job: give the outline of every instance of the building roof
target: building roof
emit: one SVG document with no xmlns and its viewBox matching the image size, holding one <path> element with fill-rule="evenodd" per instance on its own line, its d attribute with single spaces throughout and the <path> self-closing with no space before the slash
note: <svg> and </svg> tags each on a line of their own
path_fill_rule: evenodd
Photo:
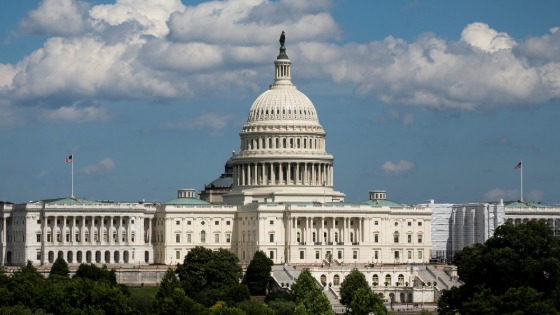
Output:
<svg viewBox="0 0 560 315">
<path fill-rule="evenodd" d="M 176 198 L 163 203 L 166 205 L 209 205 L 210 203 L 206 201 L 200 199 L 192 198 Z"/>
<path fill-rule="evenodd" d="M 373 206 L 378 206 L 383 207 L 381 206 L 392 207 L 403 207 L 403 205 L 399 203 L 390 200 L 382 199 L 379 199 L 375 200 L 367 200 L 361 203 Z"/>
<path fill-rule="evenodd" d="M 70 198 L 63 198 L 47 200 L 43 200 L 44 203 L 47 204 L 70 205 L 85 204 L 100 204 L 104 202 L 102 202 L 89 200 L 72 197 L 68 197 Z"/>
<path fill-rule="evenodd" d="M 231 188 L 233 184 L 233 180 L 232 175 L 223 174 L 223 175 L 206 185 L 205 184 L 205 189 L 220 188 Z"/>
<path fill-rule="evenodd" d="M 509 201 L 511 202 L 506 202 L 505 205 L 506 208 L 550 208 L 551 206 L 538 203 L 531 203 L 523 201 Z"/>
</svg>

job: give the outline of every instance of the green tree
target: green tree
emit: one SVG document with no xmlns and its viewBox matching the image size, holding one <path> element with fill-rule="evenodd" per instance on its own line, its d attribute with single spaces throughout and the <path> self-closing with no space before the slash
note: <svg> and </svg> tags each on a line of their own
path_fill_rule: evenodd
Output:
<svg viewBox="0 0 560 315">
<path fill-rule="evenodd" d="M 237 304 L 237 308 L 238 308 L 248 315 L 275 315 L 275 313 L 268 305 L 263 302 L 259 301 L 254 301 L 246 300 L 248 301 L 243 301 Z"/>
<path fill-rule="evenodd" d="M 229 303 L 235 303 L 249 298 L 249 292 L 246 286 L 239 283 L 242 273 L 242 269 L 236 256 L 230 251 L 223 249 L 213 252 L 212 250 L 197 246 L 186 255 L 183 264 L 178 264 L 176 271 L 185 294 L 207 307 L 214 305 L 218 301 L 225 301 Z"/>
<path fill-rule="evenodd" d="M 256 251 L 254 256 L 247 268 L 244 281 L 247 285 L 252 296 L 253 295 L 266 295 L 266 290 L 270 280 L 270 275 L 273 263 L 273 261 L 267 257 L 263 251 Z"/>
<path fill-rule="evenodd" d="M 114 286 L 118 285 L 116 279 L 116 274 L 114 269 L 109 271 L 106 265 L 104 265 L 100 268 L 93 264 L 86 264 L 82 263 L 78 268 L 74 277 L 75 278 L 88 279 L 96 281 L 105 281 Z"/>
<path fill-rule="evenodd" d="M 365 288 L 369 289 L 369 285 L 363 273 L 359 271 L 354 267 L 349 274 L 345 278 L 342 283 L 340 287 L 340 303 L 348 307 L 349 307 L 352 300 L 353 295 L 357 290 L 361 288 Z"/>
<path fill-rule="evenodd" d="M 29 260 L 26 266 L 22 267 L 11 276 L 8 286 L 11 298 L 9 304 L 13 306 L 19 304 L 23 305 L 32 310 L 42 309 L 46 284 L 46 280 L 42 275 L 38 273 L 36 269 Z"/>
<path fill-rule="evenodd" d="M 453 314 L 457 312 L 464 314 L 476 314 L 471 310 L 476 309 L 481 314 L 488 314 L 495 311 L 500 314 L 508 314 L 510 309 L 516 309 L 519 314 L 533 314 L 532 309 L 547 309 L 552 304 L 554 314 L 560 307 L 560 243 L 553 235 L 550 229 L 543 220 L 518 225 L 506 224 L 498 227 L 494 235 L 483 244 L 477 244 L 467 247 L 455 255 L 455 263 L 458 267 L 458 274 L 465 284 L 458 288 L 450 290 L 444 290 L 441 298 L 438 303 L 438 314 Z M 527 300 L 531 303 L 520 303 L 514 302 L 513 296 L 518 296 L 522 293 L 527 295 Z"/>
<path fill-rule="evenodd" d="M 372 313 L 372 312 L 377 315 L 383 315 L 388 314 L 387 310 L 379 296 L 372 291 L 369 287 L 360 287 L 354 292 L 350 306 L 353 315 L 366 315 Z"/>
<path fill-rule="evenodd" d="M 268 306 L 273 310 L 276 315 L 291 315 L 294 313 L 296 305 L 295 302 L 289 300 L 277 299 L 278 300 L 273 300 L 269 302 L 268 301 Z"/>
<path fill-rule="evenodd" d="M 60 279 L 69 279 L 69 269 L 68 265 L 65 260 L 61 257 L 58 257 L 55 261 L 51 268 L 49 275 L 49 279 L 59 280 Z"/>
<path fill-rule="evenodd" d="M 304 269 L 301 273 L 296 281 L 292 286 L 292 290 L 295 297 L 296 308 L 294 313 L 297 314 L 315 314 L 334 314 L 327 298 L 323 292 L 318 287 L 316 281 L 311 274 L 308 269 Z"/>
</svg>

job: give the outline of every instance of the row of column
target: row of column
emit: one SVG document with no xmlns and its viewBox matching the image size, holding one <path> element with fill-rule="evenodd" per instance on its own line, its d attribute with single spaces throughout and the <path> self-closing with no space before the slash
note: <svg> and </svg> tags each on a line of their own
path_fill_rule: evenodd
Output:
<svg viewBox="0 0 560 315">
<path fill-rule="evenodd" d="M 345 242 L 359 243 L 364 241 L 365 239 L 364 231 L 366 230 L 365 218 L 335 217 L 292 217 L 290 224 L 291 230 L 289 234 L 290 238 L 289 243 L 304 243 L 307 245 L 314 245 L 315 242 L 321 242 L 321 245 L 326 245 L 326 242 L 332 242 L 334 246 L 336 242 Z M 313 220 L 320 220 L 319 226 L 313 226 Z M 319 232 L 314 242 L 313 240 L 312 232 Z M 335 232 L 340 232 L 338 239 L 338 241 L 335 240 Z M 338 227 L 334 224 L 337 220 L 343 227 Z M 350 241 L 350 233 L 354 232 L 354 239 Z M 298 242 L 297 235 L 298 231 L 300 234 L 300 238 Z M 353 226 L 351 225 L 351 221 L 355 222 Z M 325 225 L 325 219 L 327 219 L 327 225 Z M 326 241 L 324 236 L 326 231 Z M 300 225 L 297 224 L 299 219 Z"/>
<path fill-rule="evenodd" d="M 239 186 L 254 185 L 286 185 L 333 186 L 333 165 L 329 163 L 288 162 L 266 162 L 264 163 L 246 163 L 234 165 L 233 176 L 235 185 Z"/>
<path fill-rule="evenodd" d="M 261 137 L 257 138 L 246 138 L 242 139 L 242 149 L 245 150 L 274 149 L 302 149 L 319 150 L 324 149 L 324 137 L 268 137 L 264 138 Z"/>
</svg>

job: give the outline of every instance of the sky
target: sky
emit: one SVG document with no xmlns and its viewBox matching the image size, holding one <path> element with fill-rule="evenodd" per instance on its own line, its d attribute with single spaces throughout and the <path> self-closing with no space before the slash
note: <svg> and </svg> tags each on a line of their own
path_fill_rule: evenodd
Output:
<svg viewBox="0 0 560 315">
<path fill-rule="evenodd" d="M 30 0 L 0 2 L 0 11 L 0 200 L 18 202 L 71 196 L 72 165 L 64 163 L 67 155 L 74 155 L 74 196 L 94 200 L 135 201 L 163 201 L 175 198 L 177 188 L 204 189 L 204 185 L 219 177 L 233 150 L 239 151 L 239 134 L 254 100 L 273 82 L 279 35 L 285 30 L 287 53 L 292 62 L 292 82 L 313 101 L 327 136 L 327 152 L 334 155 L 335 189 L 346 194 L 346 202 L 366 201 L 369 190 L 387 189 L 388 199 L 413 205 L 432 198 L 437 203 L 489 202 L 520 199 L 522 184 L 525 201 L 560 204 L 560 172 L 557 165 L 560 154 L 560 1 L 482 0 L 463 1 L 249 0 L 226 1 L 134 0 Z M 523 160 L 522 172 L 513 167 Z"/>
</svg>

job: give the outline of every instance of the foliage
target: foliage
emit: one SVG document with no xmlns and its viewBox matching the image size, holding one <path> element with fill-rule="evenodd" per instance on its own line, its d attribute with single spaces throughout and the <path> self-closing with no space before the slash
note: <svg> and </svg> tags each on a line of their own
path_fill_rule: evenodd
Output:
<svg viewBox="0 0 560 315">
<path fill-rule="evenodd" d="M 95 281 L 105 281 L 114 286 L 117 286 L 116 275 L 115 270 L 108 271 L 106 264 L 101 268 L 100 268 L 93 264 L 86 264 L 82 263 L 77 270 L 74 278 L 89 279 Z"/>
<path fill-rule="evenodd" d="M 345 278 L 342 283 L 340 287 L 340 303 L 348 307 L 352 301 L 352 296 L 357 290 L 361 288 L 365 288 L 369 289 L 369 285 L 363 273 L 362 273 L 355 268 L 353 268 L 349 274 Z"/>
<path fill-rule="evenodd" d="M 532 221 L 519 225 L 505 224 L 497 228 L 495 234 L 483 244 L 477 244 L 465 248 L 455 256 L 459 276 L 466 283 L 462 286 L 451 290 L 444 290 L 442 297 L 438 303 L 438 314 L 454 314 L 458 311 L 462 314 L 511 314 L 515 312 L 519 314 L 536 314 L 534 310 L 539 310 L 540 313 L 555 313 L 560 307 L 560 243 L 553 235 L 546 223 L 542 221 Z"/>
<path fill-rule="evenodd" d="M 295 297 L 296 308 L 294 314 L 334 314 L 327 298 L 323 292 L 318 288 L 315 280 L 308 269 L 304 269 L 296 281 L 292 286 L 293 293 Z"/>
<path fill-rule="evenodd" d="M 268 284 L 270 280 L 270 275 L 273 263 L 273 261 L 267 257 L 263 251 L 256 251 L 253 258 L 248 266 L 245 276 L 245 281 L 244 281 L 247 285 L 252 296 L 253 295 L 266 295 L 266 291 Z"/>
<path fill-rule="evenodd" d="M 383 315 L 387 314 L 387 310 L 379 296 L 367 287 L 359 287 L 354 293 L 350 305 L 353 315 L 366 315 L 372 312 L 379 315 Z"/>
<path fill-rule="evenodd" d="M 190 298 L 186 296 L 184 290 L 181 288 L 179 280 L 174 271 L 170 268 L 165 273 L 160 284 L 160 286 L 155 298 L 153 307 L 154 313 L 159 314 L 205 314 L 209 312 L 201 304 L 197 303 Z"/>
<path fill-rule="evenodd" d="M 65 260 L 61 257 L 58 257 L 55 261 L 51 268 L 49 275 L 49 279 L 59 280 L 62 279 L 68 279 L 69 277 L 69 269 L 68 265 Z"/>
<path fill-rule="evenodd" d="M 238 308 L 248 315 L 275 315 L 275 313 L 268 305 L 263 302 L 259 301 L 254 301 L 246 300 L 248 301 L 243 301 L 239 303 L 238 302 L 237 308 Z"/>
<path fill-rule="evenodd" d="M 242 274 L 242 270 L 237 257 L 232 253 L 224 248 L 214 252 L 203 247 L 197 246 L 186 255 L 183 264 L 178 264 L 176 272 L 180 280 L 180 285 L 186 294 L 197 302 L 209 307 L 219 301 L 224 301 L 232 304 L 249 299 L 249 292 L 246 286 L 239 283 Z"/>
<path fill-rule="evenodd" d="M 296 305 L 295 302 L 287 300 L 279 299 L 275 300 L 273 300 L 268 303 L 268 306 L 273 310 L 276 315 L 291 315 L 294 313 Z"/>
</svg>

